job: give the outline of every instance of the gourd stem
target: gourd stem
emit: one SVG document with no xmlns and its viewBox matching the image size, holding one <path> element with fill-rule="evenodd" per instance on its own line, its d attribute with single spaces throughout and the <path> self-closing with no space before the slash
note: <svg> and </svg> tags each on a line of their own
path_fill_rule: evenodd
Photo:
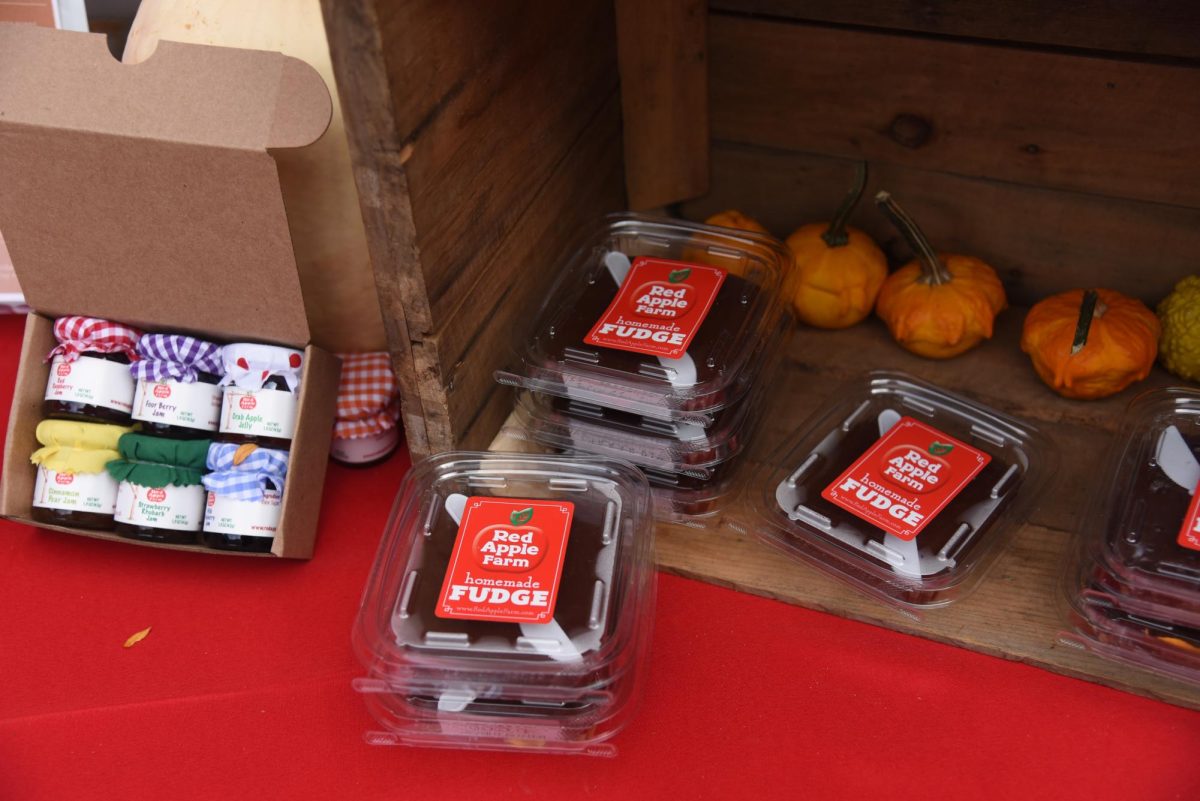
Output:
<svg viewBox="0 0 1200 801">
<path fill-rule="evenodd" d="M 920 282 L 936 286 L 950 282 L 952 277 L 923 233 L 912 219 L 894 200 L 888 191 L 879 191 L 875 197 L 876 203 L 900 232 L 919 258 L 922 274 Z"/>
<path fill-rule="evenodd" d="M 849 219 L 859 201 L 867 183 L 867 161 L 859 161 L 856 168 L 855 183 L 840 205 L 828 229 L 822 234 L 822 238 L 830 248 L 848 245 L 849 237 L 846 228 Z"/>
<path fill-rule="evenodd" d="M 1086 345 L 1093 320 L 1103 315 L 1107 309 L 1106 305 L 1100 301 L 1097 290 L 1091 289 L 1084 292 L 1081 304 L 1076 330 L 1071 349 L 1071 356 L 1079 353 Z"/>
</svg>

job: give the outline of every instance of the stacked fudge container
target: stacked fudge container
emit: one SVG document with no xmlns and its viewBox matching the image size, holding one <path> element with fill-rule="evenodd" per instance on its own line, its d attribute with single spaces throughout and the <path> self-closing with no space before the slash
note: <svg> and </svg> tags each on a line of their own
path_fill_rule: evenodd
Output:
<svg viewBox="0 0 1200 801">
<path fill-rule="evenodd" d="M 369 743 L 548 751 L 610 755 L 614 748 L 607 742 L 633 713 L 653 616 L 654 580 L 649 484 L 639 471 L 622 462 L 582 457 L 488 453 L 450 453 L 415 464 L 403 482 L 376 559 L 353 631 L 353 643 L 367 674 L 354 683 L 381 728 L 367 734 Z"/>
<path fill-rule="evenodd" d="M 774 372 L 790 338 L 792 322 L 784 286 L 789 256 L 781 244 L 767 236 L 724 228 L 622 215 L 610 217 L 563 268 L 538 314 L 532 333 L 520 344 L 510 370 L 496 372 L 498 381 L 525 389 L 517 403 L 517 422 L 508 432 L 560 453 L 597 455 L 630 461 L 649 476 L 657 518 L 701 527 L 715 521 L 736 488 L 739 457 L 754 434 Z"/>
<path fill-rule="evenodd" d="M 35 429 L 39 446 L 30 459 L 38 467 L 31 514 L 42 523 L 112 531 L 132 540 L 179 545 L 202 545 L 219 550 L 270 552 L 279 518 L 290 444 L 294 432 L 302 354 L 295 350 L 251 343 L 220 345 L 183 334 L 146 333 L 126 324 L 75 315 L 57 319 L 53 328 L 57 344 L 47 357 L 51 364 L 43 405 L 44 420 Z"/>
<path fill-rule="evenodd" d="M 1194 683 L 1200 682 L 1200 391 L 1174 388 L 1146 393 L 1135 400 L 1126 412 L 1119 435 L 1097 484 L 1089 514 L 1085 517 L 1066 579 L 1070 627 L 1062 640 L 1110 658 Z"/>
</svg>

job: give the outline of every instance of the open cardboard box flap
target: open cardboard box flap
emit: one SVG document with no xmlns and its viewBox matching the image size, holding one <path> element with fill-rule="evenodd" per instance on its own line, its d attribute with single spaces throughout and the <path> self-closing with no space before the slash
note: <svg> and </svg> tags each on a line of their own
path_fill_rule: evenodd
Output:
<svg viewBox="0 0 1200 801">
<path fill-rule="evenodd" d="M 309 331 L 275 163 L 266 148 L 301 147 L 321 137 L 331 118 L 331 100 L 321 76 L 304 62 L 278 53 L 161 42 L 150 60 L 127 66 L 110 56 L 103 36 L 0 23 L 0 223 L 29 306 L 46 315 L 59 316 L 87 309 L 89 314 L 151 328 L 209 333 L 301 347 L 309 342 Z"/>
</svg>

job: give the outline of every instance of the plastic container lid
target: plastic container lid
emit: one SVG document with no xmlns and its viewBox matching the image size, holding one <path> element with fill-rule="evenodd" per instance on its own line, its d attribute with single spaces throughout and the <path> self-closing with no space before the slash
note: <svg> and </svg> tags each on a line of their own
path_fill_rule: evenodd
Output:
<svg viewBox="0 0 1200 801">
<path fill-rule="evenodd" d="M 763 540 L 850 583 L 884 601 L 908 610 L 940 606 L 955 600 L 974 587 L 1011 532 L 1055 473 L 1055 457 L 1048 443 L 1034 427 L 902 373 L 873 371 L 866 379 L 843 388 L 750 481 L 748 499 L 754 529 Z"/>
<path fill-rule="evenodd" d="M 493 699 L 489 713 L 516 704 L 523 719 L 543 708 L 561 716 L 561 705 L 595 703 L 596 694 L 607 694 L 616 716 L 645 656 L 653 612 L 654 582 L 649 488 L 644 476 L 628 463 L 588 458 L 494 453 L 448 453 L 416 463 L 403 482 L 367 585 L 353 634 L 354 646 L 369 675 L 355 683 L 377 709 L 384 704 L 395 714 L 419 715 L 424 698 L 444 717 L 479 715 L 480 699 Z M 473 742 L 450 733 L 441 744 L 469 747 Z"/>
<path fill-rule="evenodd" d="M 1110 451 L 1104 480 L 1087 521 L 1087 529 L 1102 532 L 1095 558 L 1127 585 L 1186 603 L 1200 601 L 1200 500 L 1196 499 L 1200 482 L 1200 391 L 1173 387 L 1146 393 L 1133 400 L 1124 415 L 1117 443 Z"/>
<path fill-rule="evenodd" d="M 744 395 L 753 381 L 754 356 L 764 338 L 770 335 L 784 309 L 781 290 L 789 255 L 781 243 L 768 236 L 691 223 L 627 215 L 610 217 L 564 267 L 539 312 L 532 334 L 516 348 L 510 370 L 496 371 L 499 382 L 659 419 L 684 421 L 710 427 L 714 413 Z"/>
</svg>

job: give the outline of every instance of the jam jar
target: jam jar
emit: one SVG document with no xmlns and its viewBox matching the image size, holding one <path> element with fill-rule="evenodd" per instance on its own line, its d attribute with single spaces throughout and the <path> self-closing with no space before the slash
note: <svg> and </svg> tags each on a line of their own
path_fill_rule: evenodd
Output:
<svg viewBox="0 0 1200 801">
<path fill-rule="evenodd" d="M 351 467 L 368 467 L 385 461 L 395 450 L 400 442 L 398 389 L 389 353 L 346 353 L 338 354 L 342 367 L 337 399 L 337 413 L 330 453 L 333 460 Z"/>
<path fill-rule="evenodd" d="M 219 426 L 222 402 L 222 391 L 218 383 L 223 372 L 221 346 L 194 337 L 174 334 L 146 334 L 139 339 L 137 348 L 140 359 L 131 365 L 130 371 L 137 382 L 133 403 L 132 417 L 141 423 L 142 432 L 175 439 L 210 439 Z"/>
<path fill-rule="evenodd" d="M 294 435 L 298 405 L 303 356 L 300 351 L 281 347 L 249 343 L 235 343 L 223 348 L 224 375 L 220 383 L 224 388 L 219 429 L 219 440 L 240 444 L 249 443 L 272 449 L 288 450 Z"/>
<path fill-rule="evenodd" d="M 129 424 L 135 387 L 129 366 L 139 358 L 136 347 L 142 332 L 128 325 L 90 317 L 69 316 L 56 319 L 53 329 L 58 343 L 49 354 L 49 372 L 43 404 L 43 413 L 46 417 L 125 424 Z"/>
<path fill-rule="evenodd" d="M 204 516 L 202 541 L 213 549 L 263 553 L 271 551 L 281 515 L 283 494 L 290 454 L 285 451 L 260 447 L 252 443 L 242 444 L 215 442 L 208 448 L 207 459 L 208 472 L 203 481 L 207 494 Z"/>
<path fill-rule="evenodd" d="M 180 440 L 130 433 L 121 437 L 118 443 L 119 459 L 109 462 L 106 470 L 118 483 L 114 521 L 116 531 L 122 536 L 143 541 L 176 544 L 194 544 L 203 519 L 205 496 L 201 481 L 210 442 L 206 440 Z"/>
<path fill-rule="evenodd" d="M 107 463 L 120 457 L 117 448 L 119 439 L 132 430 L 128 427 L 66 420 L 43 420 L 37 427 L 35 435 L 42 447 L 32 454 L 31 461 L 37 468 L 31 511 L 32 519 L 46 524 L 89 529 L 108 529 L 112 527 L 118 484 L 105 469 Z"/>
</svg>

